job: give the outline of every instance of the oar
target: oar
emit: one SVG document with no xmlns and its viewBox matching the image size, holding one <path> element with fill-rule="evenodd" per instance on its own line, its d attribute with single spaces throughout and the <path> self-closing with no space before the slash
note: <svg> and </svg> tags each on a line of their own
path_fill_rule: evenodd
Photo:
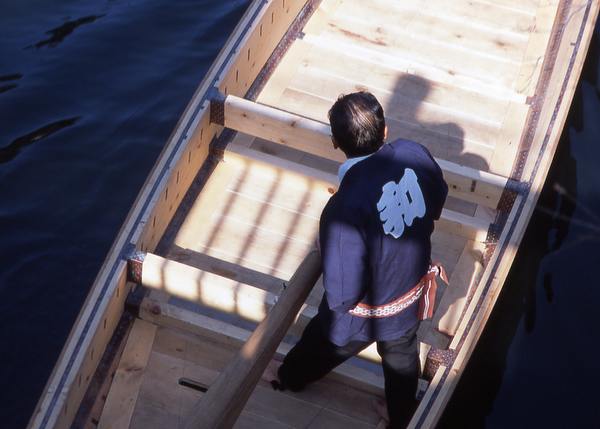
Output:
<svg viewBox="0 0 600 429">
<path fill-rule="evenodd" d="M 293 322 L 322 272 L 321 256 L 315 246 L 307 255 L 290 280 L 283 294 L 229 364 L 183 422 L 181 429 L 227 429 L 232 428 L 284 336 Z"/>
</svg>

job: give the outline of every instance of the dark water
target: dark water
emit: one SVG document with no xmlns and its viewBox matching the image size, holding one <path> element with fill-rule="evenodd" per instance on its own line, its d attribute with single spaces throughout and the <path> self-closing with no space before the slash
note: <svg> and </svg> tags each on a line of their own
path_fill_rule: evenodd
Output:
<svg viewBox="0 0 600 429">
<path fill-rule="evenodd" d="M 195 90 L 248 5 L 249 0 L 205 1 L 181 0 L 80 1 L 70 0 L 39 1 L 0 0 L 0 428 L 25 427 L 90 287 L 140 188 Z"/>
<path fill-rule="evenodd" d="M 56 1 L 0 0 L 0 428 L 22 428 L 26 425 L 95 276 L 150 169 L 205 73 L 248 4 L 250 0 Z M 600 299 L 596 266 L 600 255 L 600 167 L 600 104 L 597 93 L 597 45 L 587 79 L 582 85 L 581 98 L 558 157 L 550 186 L 540 203 L 547 211 L 538 211 L 506 294 L 500 297 L 498 309 L 459 387 L 443 425 L 447 427 L 600 427 L 599 363 L 600 322 L 597 310 Z M 558 182 L 568 193 L 561 197 L 551 186 Z"/>
</svg>

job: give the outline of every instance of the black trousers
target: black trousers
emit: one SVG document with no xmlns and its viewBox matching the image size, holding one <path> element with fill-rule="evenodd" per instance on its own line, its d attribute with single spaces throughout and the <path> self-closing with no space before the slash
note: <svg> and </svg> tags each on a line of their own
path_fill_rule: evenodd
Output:
<svg viewBox="0 0 600 429">
<path fill-rule="evenodd" d="M 377 343 L 377 349 L 382 359 L 382 364 L 385 382 L 385 394 L 388 407 L 391 428 L 406 428 L 418 404 L 416 398 L 418 384 L 419 364 L 418 344 L 416 334 L 419 322 L 403 336 L 397 339 Z M 279 376 L 282 382 L 282 388 L 287 388 L 295 392 L 302 390 L 306 385 L 323 377 L 333 369 L 369 346 L 372 343 L 361 341 L 353 341 L 343 346 L 338 346 L 326 339 L 317 316 L 309 322 L 300 340 L 288 353 L 278 371 Z"/>
</svg>

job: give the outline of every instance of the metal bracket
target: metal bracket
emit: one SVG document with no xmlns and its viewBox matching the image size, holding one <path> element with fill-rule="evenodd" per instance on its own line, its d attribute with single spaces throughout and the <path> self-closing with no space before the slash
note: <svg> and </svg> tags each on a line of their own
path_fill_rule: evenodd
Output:
<svg viewBox="0 0 600 429">
<path fill-rule="evenodd" d="M 458 350 L 453 349 L 443 350 L 432 347 L 429 352 L 427 356 L 425 365 L 422 377 L 426 380 L 431 381 L 439 367 L 443 365 L 449 368 L 452 366 L 458 354 Z"/>
</svg>

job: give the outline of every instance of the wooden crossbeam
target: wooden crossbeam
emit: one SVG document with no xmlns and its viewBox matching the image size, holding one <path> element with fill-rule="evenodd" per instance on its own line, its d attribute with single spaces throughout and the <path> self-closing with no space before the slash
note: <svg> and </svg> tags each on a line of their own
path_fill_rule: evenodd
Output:
<svg viewBox="0 0 600 429">
<path fill-rule="evenodd" d="M 329 125 L 274 108 L 234 96 L 223 96 L 224 120 L 223 125 L 232 129 L 318 156 L 339 162 L 345 161 L 345 156 L 341 151 L 334 149 L 330 139 L 331 134 Z M 444 173 L 444 177 L 450 188 L 449 195 L 471 202 L 492 208 L 496 208 L 508 179 L 507 178 L 464 166 L 440 159 L 436 159 Z"/>
<path fill-rule="evenodd" d="M 149 288 L 165 292 L 170 295 L 257 323 L 261 322 L 275 303 L 275 295 L 259 288 L 252 286 L 178 262 L 148 253 L 143 258 L 141 276 L 132 280 Z M 300 316 L 305 325 L 314 314 L 310 309 Z M 291 330 L 296 335 L 300 333 L 304 326 Z"/>
<path fill-rule="evenodd" d="M 239 131 L 258 137 L 323 157 L 341 162 L 346 159 L 342 152 L 332 147 L 330 125 L 261 104 L 237 97 L 229 95 L 224 100 L 224 126 Z"/>
<path fill-rule="evenodd" d="M 275 304 L 275 295 L 262 289 L 242 283 L 178 262 L 149 253 L 145 254 L 139 254 L 136 260 L 129 260 L 132 266 L 141 262 L 141 269 L 130 269 L 130 276 L 132 281 L 154 290 L 165 292 L 172 296 L 251 321 L 259 324 Z M 287 333 L 299 337 L 308 323 L 317 313 L 317 307 L 304 304 Z M 380 358 L 375 348 L 368 348 L 359 355 L 362 359 L 380 363 Z"/>
</svg>

